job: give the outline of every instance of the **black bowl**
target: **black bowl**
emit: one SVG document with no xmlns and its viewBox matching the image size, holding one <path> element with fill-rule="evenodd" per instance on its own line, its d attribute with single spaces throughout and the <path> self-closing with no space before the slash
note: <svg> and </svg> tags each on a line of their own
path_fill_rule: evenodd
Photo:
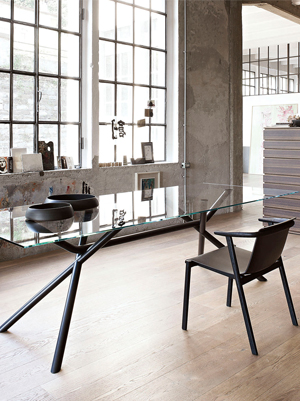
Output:
<svg viewBox="0 0 300 401">
<path fill-rule="evenodd" d="M 50 203 L 38 204 L 30 206 L 26 211 L 25 216 L 28 220 L 30 220 L 38 222 L 51 221 L 68 219 L 73 217 L 74 213 L 72 206 L 68 203 L 64 203 L 60 202 L 61 203 Z"/>
<path fill-rule="evenodd" d="M 60 195 L 52 195 L 46 198 L 45 203 L 54 203 L 65 202 L 69 203 L 73 207 L 74 211 L 79 211 L 96 208 L 99 204 L 98 200 L 94 195 L 86 194 L 62 194 Z"/>
</svg>

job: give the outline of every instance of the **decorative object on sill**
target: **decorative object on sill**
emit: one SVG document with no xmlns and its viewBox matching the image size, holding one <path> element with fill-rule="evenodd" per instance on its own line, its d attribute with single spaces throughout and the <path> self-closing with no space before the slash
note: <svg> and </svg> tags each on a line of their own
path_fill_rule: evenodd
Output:
<svg viewBox="0 0 300 401">
<path fill-rule="evenodd" d="M 127 160 L 127 156 L 125 154 L 123 157 L 123 164 L 124 166 L 128 164 Z"/>
<path fill-rule="evenodd" d="M 122 162 L 110 162 L 106 163 L 99 163 L 99 167 L 118 167 L 122 166 Z"/>
<path fill-rule="evenodd" d="M 82 194 L 90 194 L 90 186 L 88 186 L 88 184 L 83 181 L 82 186 Z"/>
<path fill-rule="evenodd" d="M 8 173 L 13 173 L 13 159 L 10 155 L 7 159 L 8 169 Z"/>
<path fill-rule="evenodd" d="M 54 170 L 54 146 L 52 140 L 47 143 L 44 141 L 38 141 L 38 152 L 42 154 L 43 169 L 46 171 L 47 170 Z"/>
<path fill-rule="evenodd" d="M 145 157 L 145 163 L 154 163 L 153 150 L 153 143 L 151 142 L 141 142 L 142 151 L 142 155 L 144 159 Z"/>
<path fill-rule="evenodd" d="M 145 223 L 147 218 L 144 216 L 138 216 L 138 224 L 140 224 Z"/>
<path fill-rule="evenodd" d="M 0 173 L 3 174 L 7 173 L 8 171 L 8 162 L 7 157 L 0 157 Z"/>
<path fill-rule="evenodd" d="M 72 169 L 73 167 L 73 159 L 69 157 L 65 156 L 57 156 L 57 159 L 58 169 Z M 69 161 L 69 165 L 68 167 L 68 163 Z"/>
<path fill-rule="evenodd" d="M 36 172 L 43 171 L 43 168 L 42 157 L 41 153 L 35 153 L 33 154 L 23 154 L 21 155 L 22 161 L 22 168 L 23 172 Z"/>
<path fill-rule="evenodd" d="M 10 150 L 12 158 L 13 158 L 13 171 L 14 173 L 18 172 L 22 172 L 22 154 L 26 154 L 27 153 L 27 149 L 25 148 L 11 148 Z"/>
<path fill-rule="evenodd" d="M 146 124 L 146 120 L 145 119 L 141 119 L 137 121 L 137 127 L 140 128 L 145 126 Z"/>
<path fill-rule="evenodd" d="M 66 163 L 67 169 L 73 169 L 74 167 L 73 157 L 67 156 L 65 156 Z"/>
<path fill-rule="evenodd" d="M 111 121 L 112 131 L 112 139 L 114 140 L 118 138 L 114 131 L 119 131 L 119 137 L 122 138 L 126 135 L 126 131 L 125 133 L 124 128 L 125 122 L 121 120 L 120 119 L 117 123 L 115 118 Z"/>
<path fill-rule="evenodd" d="M 151 180 L 151 187 L 154 188 L 160 188 L 160 172 L 158 171 L 155 171 L 151 172 L 145 172 L 135 173 L 135 190 L 142 190 L 143 188 L 142 186 L 144 181 L 144 185 L 146 185 L 147 181 L 147 180 Z M 150 181 L 147 182 L 150 183 Z"/>
<path fill-rule="evenodd" d="M 145 117 L 153 117 L 153 112 L 152 108 L 155 107 L 155 101 L 153 100 L 148 100 L 147 103 L 148 109 L 145 109 Z"/>
<path fill-rule="evenodd" d="M 130 159 L 132 164 L 134 165 L 135 164 L 145 164 L 145 158 L 138 158 L 136 159 L 132 158 Z"/>
</svg>

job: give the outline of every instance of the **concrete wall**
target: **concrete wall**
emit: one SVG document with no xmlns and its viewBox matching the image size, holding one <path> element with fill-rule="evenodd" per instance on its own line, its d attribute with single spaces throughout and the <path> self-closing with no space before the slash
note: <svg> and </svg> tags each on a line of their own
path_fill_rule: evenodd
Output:
<svg viewBox="0 0 300 401">
<path fill-rule="evenodd" d="M 241 76 L 242 37 L 241 22 L 241 2 L 219 0 L 211 1 L 187 0 L 187 160 L 192 165 L 187 171 L 187 188 L 188 196 L 194 199 L 196 208 L 199 195 L 196 184 L 203 181 L 242 184 L 242 109 Z M 183 185 L 181 163 L 183 159 L 184 140 L 183 135 L 183 59 L 184 37 L 183 33 L 184 21 L 184 0 L 179 0 L 179 82 L 179 111 L 172 118 L 179 118 L 179 163 L 164 163 L 156 165 L 99 168 L 95 157 L 92 169 L 46 172 L 41 176 L 37 173 L 16 174 L 0 176 L 0 203 L 1 207 L 42 202 L 48 194 L 50 186 L 55 193 L 80 193 L 83 180 L 91 187 L 91 193 L 97 194 L 134 189 L 134 172 L 161 170 L 162 179 L 161 186 Z M 50 249 L 45 247 L 28 251 L 17 251 L 7 244 L 2 244 L 0 250 L 1 260 L 24 256 L 29 253 Z M 99 135 L 95 131 L 93 135 Z"/>
</svg>

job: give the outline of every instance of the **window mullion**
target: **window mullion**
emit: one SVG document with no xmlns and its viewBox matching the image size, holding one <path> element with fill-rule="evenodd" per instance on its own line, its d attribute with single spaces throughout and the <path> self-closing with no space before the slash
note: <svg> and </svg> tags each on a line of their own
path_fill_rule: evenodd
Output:
<svg viewBox="0 0 300 401">
<path fill-rule="evenodd" d="M 58 136 L 58 156 L 61 156 L 61 29 L 62 9 L 62 0 L 59 0 L 58 9 L 58 128 L 57 134 Z"/>
<path fill-rule="evenodd" d="M 13 146 L 13 123 L 12 125 L 13 119 L 13 52 L 14 32 L 14 25 L 13 21 L 14 19 L 14 11 L 13 2 L 11 2 L 11 20 L 10 25 L 11 23 L 10 30 L 10 97 L 9 118 L 9 122 L 10 120 L 9 127 L 9 138 L 10 142 L 9 146 L 10 150 Z"/>
<path fill-rule="evenodd" d="M 33 145 L 34 153 L 38 153 L 39 130 L 39 102 L 40 98 L 39 87 L 39 0 L 35 0 L 35 27 L 34 50 L 34 59 L 35 71 L 34 78 L 35 82 L 34 105 L 35 105 L 34 110 L 34 137 L 33 141 L 34 141 Z"/>
</svg>

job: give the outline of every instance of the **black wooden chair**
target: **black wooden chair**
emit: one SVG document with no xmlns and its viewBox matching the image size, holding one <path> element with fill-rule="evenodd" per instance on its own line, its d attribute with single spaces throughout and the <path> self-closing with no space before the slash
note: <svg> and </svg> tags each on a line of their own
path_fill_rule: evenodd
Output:
<svg viewBox="0 0 300 401">
<path fill-rule="evenodd" d="M 218 235 L 225 236 L 227 241 L 227 246 L 199 256 L 186 260 L 186 268 L 183 311 L 182 329 L 187 330 L 188 311 L 191 273 L 191 268 L 195 266 L 199 266 L 228 277 L 227 306 L 231 306 L 233 280 L 235 279 L 239 296 L 251 350 L 254 355 L 258 354 L 251 323 L 243 288 L 243 285 L 275 269 L 279 269 L 293 325 L 298 326 L 297 320 L 281 256 L 289 230 L 294 224 L 294 219 L 291 219 L 263 228 L 256 232 L 214 232 Z M 236 247 L 233 243 L 233 237 L 255 238 L 255 241 L 252 252 Z"/>
</svg>

